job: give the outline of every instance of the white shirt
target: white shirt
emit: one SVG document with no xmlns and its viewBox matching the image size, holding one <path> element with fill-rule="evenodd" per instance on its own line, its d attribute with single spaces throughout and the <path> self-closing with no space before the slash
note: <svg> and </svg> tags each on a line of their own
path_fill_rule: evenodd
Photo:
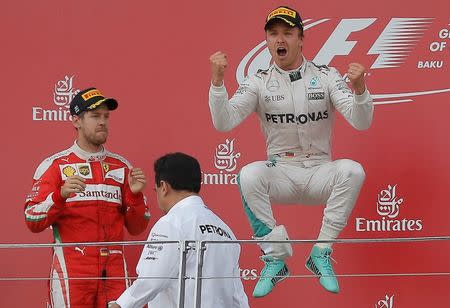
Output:
<svg viewBox="0 0 450 308">
<path fill-rule="evenodd" d="M 177 307 L 178 295 L 178 279 L 180 254 L 178 242 L 174 244 L 148 244 L 144 248 L 137 266 L 138 279 L 120 297 L 117 302 L 122 308 L 135 307 L 143 307 L 148 301 L 150 308 L 164 308 Z M 221 241 L 228 240 L 236 240 L 232 231 L 220 218 L 207 208 L 199 196 L 190 196 L 180 201 L 170 209 L 168 213 L 155 224 L 148 237 L 148 241 L 209 240 Z M 227 308 L 245 308 L 249 307 L 247 298 L 240 278 L 226 279 L 202 279 L 202 307 Z M 239 277 L 239 265 L 240 245 L 236 243 L 228 244 L 206 244 L 202 274 L 203 277 Z M 187 254 L 186 265 L 186 277 L 195 277 L 196 267 L 196 250 L 190 249 Z M 193 279 L 187 279 L 185 287 L 185 307 L 189 308 L 194 306 L 194 289 L 195 283 Z M 176 279 L 161 278 L 157 279 L 139 279 L 144 277 L 171 277 Z"/>
<path fill-rule="evenodd" d="M 290 71 L 284 71 L 274 63 L 266 70 L 260 70 L 255 74 L 248 76 L 229 101 L 225 86 L 216 87 L 211 85 L 209 93 L 209 104 L 213 122 L 216 129 L 222 131 L 229 131 L 238 125 L 253 112 L 257 112 L 266 141 L 268 157 L 289 152 L 327 161 L 331 160 L 331 136 L 336 109 L 355 129 L 364 130 L 370 127 L 372 121 L 373 111 L 372 99 L 368 90 L 360 95 L 353 94 L 337 70 L 331 67 L 323 66 L 318 66 L 304 58 L 303 64 L 298 70 Z"/>
</svg>

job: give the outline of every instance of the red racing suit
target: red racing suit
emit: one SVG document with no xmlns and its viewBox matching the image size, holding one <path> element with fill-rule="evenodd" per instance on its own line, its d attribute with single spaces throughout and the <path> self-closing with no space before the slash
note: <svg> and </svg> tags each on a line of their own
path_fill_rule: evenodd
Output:
<svg viewBox="0 0 450 308">
<path fill-rule="evenodd" d="M 124 241 L 124 225 L 130 234 L 137 235 L 146 229 L 150 215 L 142 193 L 135 194 L 131 192 L 128 182 L 128 177 L 130 166 L 129 162 L 120 156 L 103 150 L 97 153 L 89 153 L 81 149 L 75 142 L 73 146 L 44 160 L 37 169 L 33 178 L 33 187 L 26 200 L 25 209 L 25 217 L 28 228 L 33 232 L 40 232 L 51 226 L 53 232 L 55 243 L 68 243 Z M 119 297 L 129 284 L 126 279 L 107 279 L 111 277 L 128 277 L 122 246 L 98 247 L 80 245 L 54 248 L 51 274 L 49 287 L 51 307 L 106 307 L 107 303 Z M 85 178 L 86 189 L 82 192 L 75 194 L 64 200 L 61 196 L 60 190 L 66 179 L 74 174 Z"/>
</svg>

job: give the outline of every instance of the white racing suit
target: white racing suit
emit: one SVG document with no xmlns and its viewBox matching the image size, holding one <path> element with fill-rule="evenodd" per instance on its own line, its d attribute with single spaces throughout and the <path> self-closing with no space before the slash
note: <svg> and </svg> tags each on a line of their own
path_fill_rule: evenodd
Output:
<svg viewBox="0 0 450 308">
<path fill-rule="evenodd" d="M 209 93 L 209 103 L 214 127 L 220 131 L 229 131 L 238 125 L 253 112 L 257 113 L 266 139 L 268 160 L 252 162 L 241 169 L 238 181 L 245 210 L 256 238 L 270 240 L 283 240 L 289 238 L 283 226 L 277 226 L 271 208 L 271 202 L 286 204 L 326 204 L 321 230 L 321 234 L 330 234 L 329 238 L 336 238 L 338 233 L 344 228 L 355 203 L 365 176 L 362 166 L 357 162 L 346 159 L 331 161 L 331 136 L 336 109 L 356 130 L 364 130 L 370 127 L 373 114 L 372 99 L 367 89 L 362 95 L 354 95 L 335 68 L 324 66 L 318 66 L 306 59 L 298 70 L 284 71 L 275 64 L 250 76 L 243 82 L 229 101 L 225 86 L 217 87 L 211 85 Z M 292 255 L 292 248 L 285 244 L 264 244 L 260 245 L 264 253 L 282 259 Z"/>
</svg>

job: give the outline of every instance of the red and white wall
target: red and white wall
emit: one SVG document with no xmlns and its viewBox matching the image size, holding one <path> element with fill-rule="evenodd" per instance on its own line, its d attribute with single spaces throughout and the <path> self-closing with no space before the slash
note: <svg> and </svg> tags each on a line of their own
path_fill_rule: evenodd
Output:
<svg viewBox="0 0 450 308">
<path fill-rule="evenodd" d="M 210 78 L 209 55 L 218 50 L 227 52 L 230 63 L 226 77 L 226 84 L 231 95 L 242 77 L 260 67 L 267 67 L 270 57 L 264 43 L 263 25 L 266 14 L 278 5 L 286 4 L 299 10 L 305 22 L 304 54 L 309 59 L 336 67 L 343 73 L 350 62 L 362 62 L 367 68 L 367 83 L 376 103 L 373 126 L 367 131 L 357 133 L 339 116 L 336 122 L 333 144 L 334 158 L 345 157 L 360 161 L 368 175 L 356 207 L 342 236 L 346 238 L 424 237 L 450 234 L 448 194 L 450 181 L 450 140 L 449 136 L 450 90 L 450 3 L 443 1 L 335 1 L 322 2 L 274 1 L 59 1 L 51 0 L 36 2 L 19 0 L 3 3 L 0 13 L 1 53 L 1 167 L 2 217 L 0 227 L 0 243 L 48 243 L 52 241 L 50 230 L 34 235 L 24 226 L 23 205 L 35 168 L 43 158 L 70 146 L 76 133 L 67 119 L 68 103 L 76 90 L 94 86 L 119 100 L 119 109 L 112 114 L 110 135 L 107 148 L 122 155 L 145 170 L 150 180 L 146 193 L 151 203 L 152 225 L 160 215 L 152 189 L 154 185 L 152 167 L 154 159 L 168 152 L 182 151 L 197 157 L 202 165 L 204 180 L 201 196 L 230 225 L 240 239 L 249 239 L 252 233 L 242 208 L 235 177 L 241 167 L 250 162 L 265 159 L 265 145 L 257 119 L 253 116 L 230 133 L 216 132 L 212 125 L 207 101 Z M 358 274 L 421 273 L 450 272 L 450 242 L 335 244 L 336 273 L 352 275 L 340 278 L 342 292 L 338 295 L 326 293 L 314 278 L 294 278 L 281 283 L 269 297 L 257 300 L 250 298 L 251 307 L 386 307 L 447 307 L 450 302 L 450 277 L 445 275 L 365 277 Z M 0 277 L 48 277 L 51 251 L 46 249 L 0 249 Z M 292 239 L 315 239 L 319 231 L 323 207 L 274 205 L 277 222 L 286 225 Z M 0 281 L 0 307 L 44 307 L 46 300 L 46 281 Z M 259 251 L 256 245 L 244 245 L 241 262 L 245 288 L 250 297 L 260 268 Z M 310 244 L 295 245 L 289 266 L 293 275 L 308 275 L 304 262 L 311 248 Z M 141 247 L 127 249 L 130 266 L 134 268 Z M 127 240 L 146 239 L 147 233 Z"/>
</svg>

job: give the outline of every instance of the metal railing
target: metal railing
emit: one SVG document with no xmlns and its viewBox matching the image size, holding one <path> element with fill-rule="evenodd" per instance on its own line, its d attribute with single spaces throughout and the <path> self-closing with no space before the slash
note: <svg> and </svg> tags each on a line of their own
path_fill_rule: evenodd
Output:
<svg viewBox="0 0 450 308">
<path fill-rule="evenodd" d="M 137 241 L 115 242 L 89 242 L 67 243 L 39 244 L 0 244 L 0 249 L 43 248 L 65 247 L 78 246 L 130 246 L 152 244 L 178 244 L 180 249 L 178 278 L 170 277 L 130 277 L 140 279 L 178 279 L 178 308 L 185 308 L 185 288 L 187 279 L 194 279 L 194 308 L 201 308 L 201 302 L 202 280 L 209 279 L 234 279 L 242 277 L 206 277 L 202 276 L 202 272 L 204 261 L 204 254 L 207 244 L 229 244 L 233 243 L 246 244 L 255 244 L 262 241 L 258 240 L 213 241 L 204 241 L 183 240 L 179 241 Z M 432 241 L 446 241 L 450 240 L 450 236 L 434 236 L 432 237 L 412 237 L 390 238 L 350 239 L 320 240 L 297 240 L 275 241 L 264 241 L 266 243 L 284 243 L 288 242 L 293 244 L 308 243 L 339 243 L 352 244 L 375 243 L 427 242 Z M 420 273 L 380 273 L 358 274 L 344 274 L 336 275 L 336 277 L 377 277 L 400 276 L 449 276 L 450 272 L 424 272 Z M 196 268 L 194 277 L 186 277 L 186 260 L 188 251 L 195 247 L 196 253 Z M 62 279 L 48 277 L 44 278 L 22 277 L 0 277 L 0 281 L 37 280 L 45 280 Z M 307 278 L 316 277 L 315 275 L 290 275 L 289 278 Z M 70 280 L 81 279 L 105 279 L 105 277 L 72 278 L 61 278 Z M 109 277 L 106 279 L 126 279 L 126 277 Z"/>
</svg>

